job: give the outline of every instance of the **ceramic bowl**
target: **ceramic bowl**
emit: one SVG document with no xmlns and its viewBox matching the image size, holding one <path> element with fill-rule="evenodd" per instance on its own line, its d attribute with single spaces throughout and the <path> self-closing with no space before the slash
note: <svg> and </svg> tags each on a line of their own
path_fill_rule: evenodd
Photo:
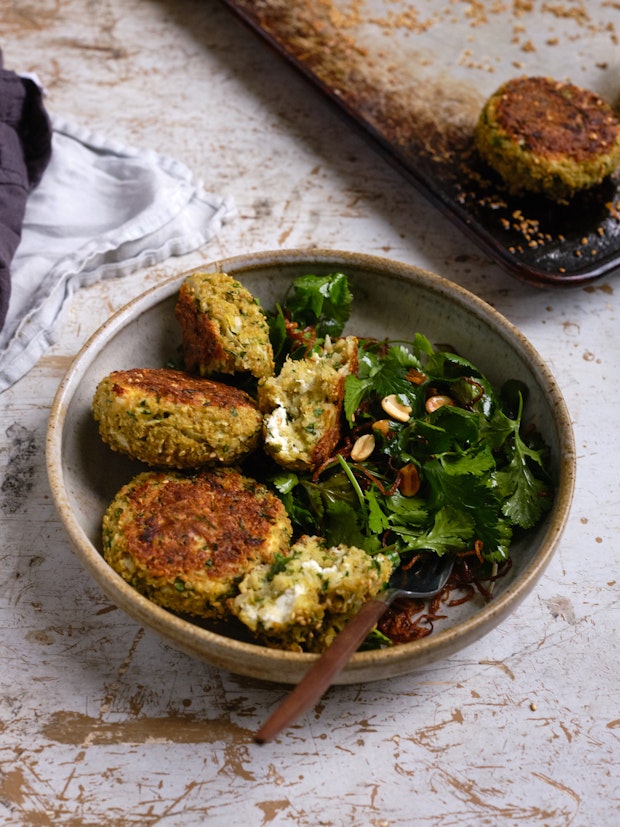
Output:
<svg viewBox="0 0 620 827">
<path fill-rule="evenodd" d="M 435 342 L 448 343 L 477 366 L 498 386 L 508 378 L 523 380 L 529 388 L 528 414 L 550 446 L 558 487 L 554 504 L 543 523 L 513 550 L 514 564 L 509 574 L 497 583 L 492 602 L 473 600 L 448 612 L 448 618 L 427 638 L 386 649 L 356 653 L 336 681 L 340 683 L 366 682 L 403 674 L 462 649 L 493 629 L 528 595 L 550 561 L 565 526 L 573 492 L 575 469 L 575 450 L 570 418 L 560 391 L 538 353 L 512 324 L 479 298 L 440 276 L 391 260 L 347 252 L 307 250 L 258 253 L 212 262 L 199 269 L 210 271 L 222 270 L 238 278 L 267 308 L 280 299 L 295 276 L 310 273 L 346 272 L 355 295 L 353 312 L 345 333 L 410 340 L 419 331 Z M 81 349 L 58 389 L 50 416 L 47 440 L 48 475 L 57 508 L 80 561 L 109 599 L 140 624 L 153 630 L 182 651 L 223 669 L 254 678 L 291 684 L 298 682 L 316 656 L 282 651 L 233 637 L 226 628 L 209 628 L 174 615 L 141 596 L 108 566 L 101 555 L 100 529 L 103 512 L 119 488 L 141 469 L 137 464 L 112 452 L 101 442 L 89 408 L 97 382 L 112 370 L 136 367 L 160 367 L 176 354 L 180 337 L 173 309 L 184 273 L 136 298 L 110 318 Z"/>
</svg>

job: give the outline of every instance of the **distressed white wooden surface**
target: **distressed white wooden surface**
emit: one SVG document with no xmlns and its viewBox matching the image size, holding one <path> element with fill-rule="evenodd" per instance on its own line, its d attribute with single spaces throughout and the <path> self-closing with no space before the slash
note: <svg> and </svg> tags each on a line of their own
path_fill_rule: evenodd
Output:
<svg viewBox="0 0 620 827">
<path fill-rule="evenodd" d="M 476 825 L 591 826 L 620 824 L 618 580 L 620 537 L 617 435 L 620 339 L 617 273 L 586 288 L 561 292 L 526 288 L 491 264 L 348 128 L 318 94 L 248 32 L 215 0 L 7 0 L 0 4 L 0 41 L 7 69 L 36 71 L 48 90 L 48 109 L 126 142 L 150 147 L 183 160 L 213 190 L 234 197 L 240 214 L 207 249 L 75 296 L 65 312 L 60 342 L 24 380 L 0 397 L 0 772 L 0 823 L 10 825 L 267 825 L 385 827 Z M 76 350 L 109 314 L 146 287 L 208 259 L 249 251 L 313 245 L 384 255 L 431 269 L 478 293 L 520 327 L 551 366 L 573 415 L 579 458 L 577 490 L 569 526 L 549 570 L 527 601 L 495 631 L 460 654 L 409 676 L 368 685 L 332 688 L 318 708 L 272 744 L 258 748 L 250 737 L 287 690 L 218 671 L 177 652 L 108 604 L 77 562 L 52 507 L 42 454 L 47 416 L 55 389 Z"/>
</svg>

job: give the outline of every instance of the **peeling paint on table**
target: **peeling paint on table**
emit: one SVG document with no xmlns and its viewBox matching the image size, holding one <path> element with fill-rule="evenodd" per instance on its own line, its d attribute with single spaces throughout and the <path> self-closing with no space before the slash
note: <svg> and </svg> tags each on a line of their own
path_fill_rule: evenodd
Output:
<svg viewBox="0 0 620 827">
<path fill-rule="evenodd" d="M 344 123 L 321 95 L 215 0 L 16 0 L 0 8 L 1 45 L 7 69 L 36 72 L 46 89 L 48 109 L 109 136 L 179 158 L 212 190 L 235 198 L 238 214 L 207 249 L 78 292 L 64 310 L 59 341 L 24 379 L 0 396 L 0 561 L 3 589 L 0 605 L 0 824 L 31 827 L 218 825 L 294 825 L 298 827 L 496 827 L 615 827 L 620 821 L 620 709 L 618 705 L 620 524 L 616 451 L 620 342 L 618 273 L 574 291 L 535 290 L 516 281 L 490 262 Z M 383 255 L 430 269 L 474 291 L 521 328 L 554 372 L 573 417 L 578 453 L 577 489 L 569 525 L 551 564 L 531 596 L 493 632 L 461 652 L 407 676 L 364 685 L 332 687 L 317 706 L 272 743 L 258 747 L 251 738 L 288 689 L 216 670 L 179 652 L 112 606 L 76 560 L 51 501 L 43 454 L 48 413 L 56 389 L 74 354 L 110 313 L 147 288 L 204 261 L 257 250 L 310 246 L 330 247 Z M 605 68 L 605 87 L 620 100 L 620 65 Z M 601 2 L 596 8 L 618 26 L 618 6 Z M 576 0 L 569 6 L 587 17 L 592 5 Z M 444 3 L 472 13 L 484 4 Z M 489 71 L 471 56 L 468 65 L 472 73 Z M 520 5 L 511 4 L 515 32 Z"/>
</svg>

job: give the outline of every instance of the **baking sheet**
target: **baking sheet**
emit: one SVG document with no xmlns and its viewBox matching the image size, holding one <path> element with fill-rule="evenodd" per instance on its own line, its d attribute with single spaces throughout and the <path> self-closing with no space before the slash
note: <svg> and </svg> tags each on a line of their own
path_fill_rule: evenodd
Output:
<svg viewBox="0 0 620 827">
<path fill-rule="evenodd" d="M 564 0 L 560 2 L 477 0 L 428 0 L 412 3 L 395 0 L 225 0 L 227 6 L 318 86 L 433 203 L 509 273 L 535 286 L 585 284 L 620 266 L 620 175 L 560 206 L 538 196 L 518 197 L 508 195 L 497 177 L 478 158 L 472 144 L 472 131 L 483 103 L 504 80 L 521 75 L 546 75 L 593 90 L 617 108 L 620 104 L 620 3 L 609 0 Z"/>
</svg>

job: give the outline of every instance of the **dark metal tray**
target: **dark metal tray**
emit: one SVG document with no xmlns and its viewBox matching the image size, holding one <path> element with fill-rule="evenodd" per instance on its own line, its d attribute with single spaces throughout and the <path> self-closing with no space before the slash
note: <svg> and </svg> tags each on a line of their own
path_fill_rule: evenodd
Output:
<svg viewBox="0 0 620 827">
<path fill-rule="evenodd" d="M 620 5 L 590 0 L 568 4 L 440 2 L 436 0 L 414 3 L 397 0 L 224 0 L 239 17 L 322 90 L 358 126 L 371 138 L 378 149 L 438 208 L 511 275 L 535 286 L 571 286 L 587 283 L 620 266 L 620 175 L 560 206 L 541 197 L 513 197 L 505 191 L 500 180 L 478 159 L 472 143 L 473 128 L 484 101 L 506 79 L 521 75 L 546 75 L 591 89 L 613 104 L 620 103 L 620 65 L 617 38 L 620 34 Z"/>
</svg>

